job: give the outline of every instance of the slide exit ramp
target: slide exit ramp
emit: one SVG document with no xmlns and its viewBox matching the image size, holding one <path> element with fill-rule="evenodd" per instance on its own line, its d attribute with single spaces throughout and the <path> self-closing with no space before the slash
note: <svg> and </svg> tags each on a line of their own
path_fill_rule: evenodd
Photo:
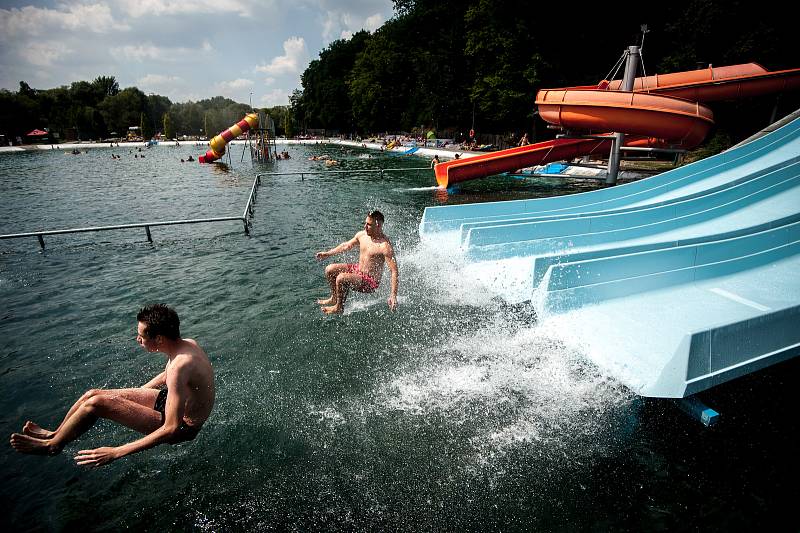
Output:
<svg viewBox="0 0 800 533">
<path fill-rule="evenodd" d="M 550 327 L 563 328 L 565 338 L 577 343 L 590 359 L 642 396 L 681 398 L 800 354 L 800 274 L 800 120 L 796 120 L 750 143 L 650 179 L 612 188 L 564 197 L 426 209 L 419 231 L 426 240 L 443 234 L 456 235 L 468 260 L 494 260 L 512 257 L 529 257 L 539 320 Z"/>
</svg>

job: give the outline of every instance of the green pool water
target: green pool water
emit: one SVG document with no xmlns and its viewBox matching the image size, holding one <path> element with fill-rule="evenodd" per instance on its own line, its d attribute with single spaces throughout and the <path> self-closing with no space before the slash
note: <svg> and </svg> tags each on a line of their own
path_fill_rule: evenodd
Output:
<svg viewBox="0 0 800 533">
<path fill-rule="evenodd" d="M 597 370 L 562 342 L 564 333 L 540 329 L 510 264 L 461 265 L 440 243 L 420 243 L 416 229 L 425 206 L 566 194 L 587 189 L 588 184 L 494 178 L 468 184 L 447 197 L 435 194 L 431 169 L 389 173 L 358 173 L 363 169 L 428 167 L 429 160 L 316 144 L 287 146 L 293 159 L 254 167 L 236 146 L 228 166 L 179 162 L 202 148 L 153 147 L 142 159 L 125 149 L 93 149 L 76 157 L 59 151 L 0 155 L 0 233 L 177 219 L 241 215 L 256 172 L 315 172 L 305 175 L 263 175 L 249 237 L 237 222 L 152 229 L 152 244 L 141 229 L 49 237 L 42 252 L 35 238 L 0 242 L 0 421 L 8 436 L 29 419 L 55 427 L 74 400 L 89 388 L 141 386 L 164 367 L 163 355 L 145 353 L 135 342 L 136 312 L 145 302 L 167 302 L 180 312 L 183 335 L 197 339 L 209 354 L 216 372 L 217 405 L 196 441 L 148 450 L 96 470 L 80 469 L 71 458 L 79 449 L 124 443 L 137 437 L 131 431 L 102 421 L 56 458 L 21 456 L 8 445 L 0 455 L 4 530 L 336 530 L 483 531 L 668 530 L 767 524 L 790 514 L 797 472 L 795 400 L 789 392 L 799 367 L 792 362 L 716 389 L 711 398 L 725 420 L 711 431 L 682 415 L 670 404 L 643 401 Z M 371 208 L 383 211 L 401 272 L 399 310 L 387 309 L 388 279 L 374 295 L 351 295 L 344 317 L 323 317 L 314 301 L 325 294 L 324 265 L 313 254 L 352 237 Z M 335 172 L 307 157 L 325 152 L 340 160 Z"/>
</svg>

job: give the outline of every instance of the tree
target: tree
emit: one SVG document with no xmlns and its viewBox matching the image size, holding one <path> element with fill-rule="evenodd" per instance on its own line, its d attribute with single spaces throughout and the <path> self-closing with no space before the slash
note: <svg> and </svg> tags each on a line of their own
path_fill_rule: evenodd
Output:
<svg viewBox="0 0 800 533">
<path fill-rule="evenodd" d="M 290 96 L 290 112 L 293 118 L 293 123 L 297 125 L 299 129 L 299 131 L 304 133 L 306 129 L 306 113 L 304 101 L 304 96 L 302 90 L 295 89 Z M 287 137 L 291 136 L 287 132 Z"/>
<path fill-rule="evenodd" d="M 107 126 L 112 131 L 127 132 L 129 126 L 137 125 L 142 129 L 142 133 L 150 132 L 152 135 L 152 122 L 145 119 L 147 108 L 147 97 L 138 89 L 134 87 L 129 87 L 112 96 L 106 97 L 98 106 Z"/>
<path fill-rule="evenodd" d="M 91 84 L 92 89 L 95 94 L 96 101 L 98 102 L 102 101 L 105 97 L 117 95 L 120 91 L 119 86 L 114 76 L 98 76 Z"/>
<path fill-rule="evenodd" d="M 173 128 L 171 119 L 169 113 L 163 113 L 163 134 L 166 139 L 171 139 L 175 138 L 175 132 Z"/>
<path fill-rule="evenodd" d="M 351 71 L 358 55 L 363 49 L 370 36 L 367 31 L 360 31 L 347 40 L 336 40 L 320 53 L 319 59 L 311 62 L 303 74 L 301 80 L 305 102 L 306 118 L 310 126 L 328 129 L 342 129 L 351 130 L 353 123 L 352 103 L 346 81 L 346 74 Z"/>
</svg>

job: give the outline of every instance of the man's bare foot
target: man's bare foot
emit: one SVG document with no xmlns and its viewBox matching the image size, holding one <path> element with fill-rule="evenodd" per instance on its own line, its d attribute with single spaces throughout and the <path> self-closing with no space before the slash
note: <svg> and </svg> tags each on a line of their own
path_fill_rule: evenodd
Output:
<svg viewBox="0 0 800 533">
<path fill-rule="evenodd" d="M 326 314 L 335 314 L 340 313 L 343 311 L 342 307 L 337 305 L 332 305 L 334 306 L 322 307 L 322 311 Z"/>
<path fill-rule="evenodd" d="M 333 304 L 334 303 L 334 299 L 335 298 L 331 297 L 330 298 L 324 299 L 319 299 L 318 298 L 317 303 L 322 306 L 329 306 Z"/>
<path fill-rule="evenodd" d="M 55 431 L 50 431 L 43 428 L 34 422 L 30 421 L 27 421 L 22 430 L 22 434 L 39 439 L 44 439 L 42 440 L 51 439 L 55 435 Z"/>
<path fill-rule="evenodd" d="M 20 453 L 40 455 L 56 455 L 61 452 L 61 448 L 54 447 L 50 440 L 39 439 L 18 433 L 11 434 L 10 443 L 15 450 Z"/>
</svg>

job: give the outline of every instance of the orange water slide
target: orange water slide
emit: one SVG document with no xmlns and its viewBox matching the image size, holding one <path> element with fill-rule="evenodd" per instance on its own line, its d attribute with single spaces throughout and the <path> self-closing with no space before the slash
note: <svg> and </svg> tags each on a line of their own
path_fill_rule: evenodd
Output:
<svg viewBox="0 0 800 533">
<path fill-rule="evenodd" d="M 572 130 L 595 132 L 620 132 L 635 136 L 626 139 L 625 146 L 675 146 L 689 149 L 701 143 L 713 125 L 713 113 L 700 103 L 734 99 L 800 89 L 800 69 L 770 72 L 756 63 L 744 64 L 636 78 L 633 92 L 619 91 L 621 80 L 603 81 L 596 86 L 540 90 L 536 97 L 539 114 L 547 122 Z M 442 186 L 510 171 L 529 166 L 594 154 L 607 154 L 611 147 L 611 139 L 559 139 L 437 164 L 435 170 L 437 183 Z"/>
</svg>

